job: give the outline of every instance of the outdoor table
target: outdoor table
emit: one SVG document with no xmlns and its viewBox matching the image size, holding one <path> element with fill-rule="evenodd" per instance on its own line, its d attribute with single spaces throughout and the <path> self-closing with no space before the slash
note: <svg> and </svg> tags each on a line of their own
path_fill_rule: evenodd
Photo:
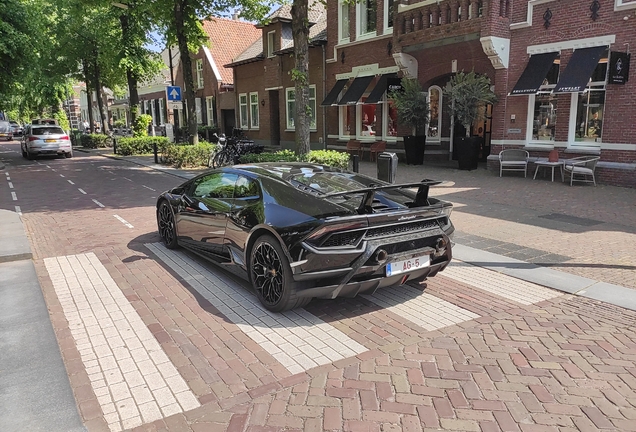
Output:
<svg viewBox="0 0 636 432">
<path fill-rule="evenodd" d="M 534 175 L 533 180 L 536 179 L 537 173 L 539 168 L 543 167 L 547 168 L 551 168 L 551 179 L 554 183 L 554 171 L 556 167 L 559 167 L 561 173 L 562 181 L 564 181 L 563 165 L 564 161 L 551 162 L 547 160 L 536 160 L 535 163 L 536 167 Z"/>
</svg>

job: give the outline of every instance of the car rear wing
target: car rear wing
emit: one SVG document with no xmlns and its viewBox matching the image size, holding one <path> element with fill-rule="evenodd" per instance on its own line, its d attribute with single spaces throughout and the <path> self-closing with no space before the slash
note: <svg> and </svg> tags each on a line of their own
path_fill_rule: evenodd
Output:
<svg viewBox="0 0 636 432">
<path fill-rule="evenodd" d="M 414 207 L 422 206 L 427 204 L 428 195 L 430 186 L 441 184 L 443 182 L 424 178 L 421 182 L 413 183 L 383 185 L 371 186 L 366 188 L 337 192 L 323 194 L 322 197 L 327 198 L 350 195 L 363 194 L 365 195 L 358 209 L 358 213 L 368 213 L 372 212 L 372 205 L 376 191 L 391 190 L 410 188 L 418 188 L 415 199 L 412 205 Z"/>
</svg>

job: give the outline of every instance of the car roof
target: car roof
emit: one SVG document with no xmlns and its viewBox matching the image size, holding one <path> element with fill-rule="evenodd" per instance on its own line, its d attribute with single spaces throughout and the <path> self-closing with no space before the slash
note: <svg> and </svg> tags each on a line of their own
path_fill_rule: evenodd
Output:
<svg viewBox="0 0 636 432">
<path fill-rule="evenodd" d="M 341 170 L 331 167 L 323 165 L 304 162 L 263 162 L 265 163 L 248 164 L 234 165 L 233 170 L 242 171 L 258 176 L 262 176 L 286 180 L 292 175 L 300 173 L 321 173 L 328 172 L 339 173 Z"/>
</svg>

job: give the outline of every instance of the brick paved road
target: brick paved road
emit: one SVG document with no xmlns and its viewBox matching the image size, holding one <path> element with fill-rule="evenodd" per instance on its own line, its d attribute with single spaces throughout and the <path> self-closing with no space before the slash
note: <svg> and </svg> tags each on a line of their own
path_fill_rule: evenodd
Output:
<svg viewBox="0 0 636 432">
<path fill-rule="evenodd" d="M 13 210 L 19 205 L 32 246 L 38 274 L 80 411 L 88 430 L 257 431 L 301 430 L 310 431 L 377 431 L 462 430 L 505 431 L 636 430 L 636 313 L 594 301 L 570 296 L 459 262 L 424 285 L 403 287 L 353 299 L 313 301 L 304 309 L 284 314 L 270 314 L 261 308 L 245 283 L 181 251 L 168 251 L 158 244 L 153 207 L 157 193 L 181 182 L 177 178 L 128 163 L 78 153 L 75 159 L 24 161 L 17 153 L 2 153 L 12 185 L 0 183 L 0 207 Z M 554 231 L 549 224 L 566 222 L 536 217 L 564 210 L 557 201 L 524 214 L 521 197 L 513 198 L 496 187 L 500 179 L 479 177 L 476 173 L 458 173 L 454 190 L 447 189 L 445 196 L 465 205 L 453 213 L 461 235 L 475 235 L 474 242 L 501 238 L 499 248 L 512 244 L 553 254 L 556 262 L 563 250 L 540 248 L 539 238 L 549 232 L 548 238 L 570 235 L 578 243 L 583 232 Z M 606 234 L 620 233 L 631 242 L 628 219 L 586 210 L 578 214 L 579 218 L 608 221 L 586 229 L 593 244 L 601 244 Z M 575 189 L 536 180 L 537 187 Z M 519 229 L 526 224 L 534 227 L 528 236 L 520 235 Z M 5 144 L 0 150 L 17 150 L 17 145 Z M 563 192 L 563 199 L 573 199 L 572 192 Z M 493 211 L 500 219 L 487 217 L 487 211 Z M 607 199 L 608 191 L 596 198 Z"/>
</svg>

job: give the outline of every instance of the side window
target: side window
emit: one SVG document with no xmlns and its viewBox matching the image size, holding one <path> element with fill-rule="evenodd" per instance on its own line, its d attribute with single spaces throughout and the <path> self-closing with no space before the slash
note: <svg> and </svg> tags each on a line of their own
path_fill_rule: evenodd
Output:
<svg viewBox="0 0 636 432">
<path fill-rule="evenodd" d="M 212 198 L 221 199 L 229 199 L 233 198 L 235 185 L 237 178 L 237 176 L 233 174 L 223 173 L 213 173 L 196 180 L 193 185 L 191 196 L 198 199 Z"/>
<path fill-rule="evenodd" d="M 257 182 L 253 180 L 243 176 L 239 176 L 236 184 L 234 194 L 234 198 L 243 198 L 250 197 L 259 196 L 259 190 Z"/>
</svg>

